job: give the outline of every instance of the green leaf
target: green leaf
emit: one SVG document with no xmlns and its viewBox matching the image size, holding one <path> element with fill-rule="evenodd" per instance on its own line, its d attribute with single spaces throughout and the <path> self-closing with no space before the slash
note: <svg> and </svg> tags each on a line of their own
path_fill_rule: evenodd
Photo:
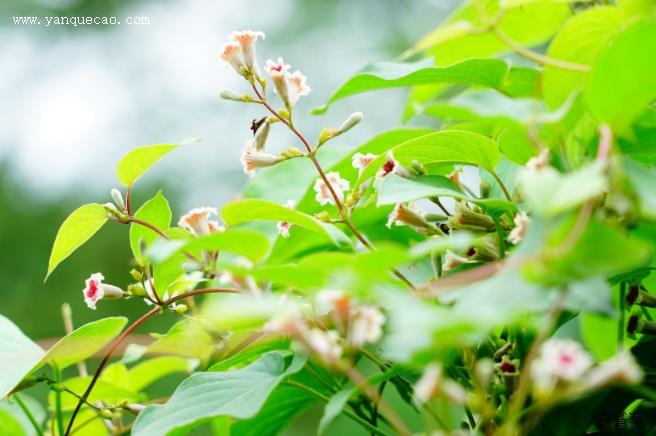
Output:
<svg viewBox="0 0 656 436">
<path fill-rule="evenodd" d="M 139 392 L 161 378 L 174 373 L 189 373 L 192 367 L 190 359 L 172 356 L 163 356 L 146 360 L 129 369 L 129 375 L 130 385 L 135 391 Z"/>
<path fill-rule="evenodd" d="M 24 426 L 21 422 L 18 417 L 18 412 L 22 413 L 22 411 L 14 411 L 14 413 L 4 408 L 0 408 L 0 434 L 6 435 L 19 436 L 26 436 L 30 433 L 26 432 L 29 427 Z"/>
<path fill-rule="evenodd" d="M 287 369 L 281 353 L 273 352 L 265 355 L 250 365 L 238 370 L 227 372 L 215 372 L 195 373 L 180 384 L 167 403 L 160 405 L 150 405 L 137 417 L 133 429 L 133 435 L 164 435 L 176 430 L 189 430 L 215 417 L 228 416 L 240 419 L 250 418 L 260 410 L 267 398 L 283 378 L 300 370 L 305 363 L 304 359 L 295 358 Z"/>
<path fill-rule="evenodd" d="M 95 385 L 89 396 L 88 401 L 94 403 L 101 401 L 107 403 L 107 405 L 118 405 L 124 402 L 137 402 L 145 400 L 145 397 L 130 389 L 116 385 L 113 383 L 100 379 Z M 80 396 L 85 392 L 91 381 L 92 375 L 87 377 L 76 377 L 64 380 L 63 383 L 66 387 Z M 68 411 L 74 409 L 78 402 L 78 397 L 67 392 L 61 392 L 62 410 Z M 55 392 L 51 391 L 48 400 L 52 411 L 55 402 Z"/>
<path fill-rule="evenodd" d="M 16 401 L 13 399 L 8 399 L 0 400 L 0 434 L 4 435 L 17 436 L 23 435 L 28 436 L 32 436 L 36 435 L 33 425 Z M 20 395 L 21 399 L 25 404 L 37 423 L 42 425 L 46 417 L 46 413 L 39 401 L 22 393 Z"/>
<path fill-rule="evenodd" d="M 631 182 L 639 200 L 639 206 L 641 214 L 647 219 L 656 220 L 656 192 L 654 188 L 656 187 L 656 173 L 653 168 L 648 168 L 629 159 L 625 159 L 626 171 L 626 176 Z"/>
<path fill-rule="evenodd" d="M 58 341 L 47 353 L 43 358 L 38 366 L 48 363 L 52 363 L 58 365 L 61 370 L 72 364 L 85 360 L 104 348 L 110 341 L 120 334 L 127 322 L 127 318 L 123 317 L 110 317 L 88 323 L 78 328 Z"/>
<path fill-rule="evenodd" d="M 151 224 L 163 231 L 168 229 L 171 223 L 172 213 L 167 200 L 160 190 L 154 197 L 144 203 L 135 213 L 135 217 Z M 134 222 L 130 224 L 129 240 L 130 238 L 130 246 L 136 260 L 143 265 L 146 260 L 140 250 L 140 240 L 142 240 L 148 245 L 154 242 L 159 236 L 156 232 L 149 228 L 140 224 Z"/>
<path fill-rule="evenodd" d="M 215 350 L 213 339 L 199 324 L 188 321 L 180 321 L 172 326 L 165 334 L 150 334 L 157 339 L 147 347 L 147 353 L 168 354 L 199 359 L 205 362 Z"/>
<path fill-rule="evenodd" d="M 343 245 L 350 244 L 348 237 L 333 225 L 327 224 L 320 221 L 311 216 L 294 209 L 288 208 L 279 204 L 263 200 L 253 199 L 243 199 L 228 204 L 221 210 L 221 215 L 225 223 L 229 226 L 255 221 L 283 221 L 322 234 L 337 245 Z"/>
<path fill-rule="evenodd" d="M 322 435 L 324 434 L 330 425 L 341 413 L 356 388 L 354 387 L 341 390 L 331 396 L 329 401 L 326 405 L 318 427 L 317 434 Z"/>
<path fill-rule="evenodd" d="M 391 149 L 395 159 L 405 166 L 410 166 L 413 160 L 425 165 L 452 163 L 468 164 L 481 167 L 491 172 L 499 162 L 501 157 L 497 143 L 491 139 L 479 134 L 460 130 L 443 130 L 409 140 Z M 381 155 L 369 164 L 362 173 L 358 181 L 358 185 L 368 178 L 372 177 L 387 160 L 387 156 Z"/>
<path fill-rule="evenodd" d="M 99 204 L 91 203 L 82 206 L 75 210 L 64 220 L 57 233 L 50 256 L 46 280 L 56 267 L 96 233 L 105 223 L 108 219 L 108 214 L 103 205 Z"/>
<path fill-rule="evenodd" d="M 575 15 L 567 21 L 563 29 L 559 32 L 551 43 L 547 51 L 547 56 L 552 58 L 584 65 L 591 65 L 595 60 L 600 52 L 620 29 L 622 24 L 622 16 L 616 7 L 609 6 L 592 8 Z M 542 87 L 545 102 L 551 108 L 556 108 L 565 102 L 570 94 L 578 88 L 583 88 L 589 73 L 571 70 L 545 65 Z"/>
<path fill-rule="evenodd" d="M 603 361 L 615 355 L 617 351 L 618 335 L 617 337 L 618 325 L 618 320 L 614 318 L 593 313 L 584 313 L 579 316 L 581 335 L 583 342 L 586 347 L 595 357 L 597 361 Z"/>
<path fill-rule="evenodd" d="M 318 115 L 326 112 L 329 106 L 336 101 L 360 93 L 388 88 L 447 83 L 477 85 L 492 88 L 501 88 L 509 68 L 505 62 L 495 59 L 474 59 L 465 61 L 446 67 L 434 67 L 432 59 L 425 59 L 412 63 L 398 63 L 388 62 L 369 65 L 352 77 L 335 92 L 324 106 L 313 109 L 312 114 Z"/>
<path fill-rule="evenodd" d="M 656 65 L 653 61 L 656 57 L 656 21 L 646 21 L 636 23 L 620 34 L 600 54 L 591 71 L 586 91 L 587 102 L 590 110 L 599 120 L 608 123 L 618 131 L 625 129 L 656 97 Z"/>
<path fill-rule="evenodd" d="M 187 242 L 176 240 L 169 241 L 160 239 L 148 250 L 147 255 L 154 263 L 159 263 L 168 259 L 174 254 L 183 251 L 194 253 L 199 253 L 204 250 L 207 251 L 225 251 L 237 254 L 245 257 L 254 262 L 262 260 L 267 254 L 269 250 L 269 242 L 267 237 L 258 231 L 247 229 L 234 228 L 221 232 L 215 233 L 199 238 L 194 238 Z M 248 244 L 243 242 L 248 240 Z"/>
<path fill-rule="evenodd" d="M 5 397 L 32 369 L 43 357 L 46 353 L 39 346 L 22 333 L 22 331 L 6 317 L 0 315 L 0 358 L 0 399 Z"/>
<path fill-rule="evenodd" d="M 377 206 L 408 202 L 424 198 L 438 196 L 442 196 L 465 200 L 475 203 L 492 212 L 503 212 L 516 210 L 515 205 L 502 199 L 494 199 L 488 198 L 484 199 L 474 198 L 467 195 L 463 194 L 449 178 L 442 176 L 435 175 L 419 176 L 413 179 L 404 178 L 392 174 L 386 177 L 379 188 Z"/>
<path fill-rule="evenodd" d="M 527 203 L 534 212 L 544 216 L 553 216 L 571 209 L 590 199 L 598 197 L 607 191 L 608 185 L 604 172 L 603 164 L 595 162 L 572 172 L 563 174 L 551 168 L 547 168 L 537 171 L 525 172 L 522 178 L 522 187 Z"/>
<path fill-rule="evenodd" d="M 119 163 L 117 169 L 117 175 L 120 182 L 124 185 L 130 187 L 146 172 L 158 161 L 164 156 L 181 145 L 185 145 L 191 143 L 199 141 L 197 140 L 191 140 L 177 144 L 158 144 L 139 147 L 131 151 L 122 158 Z"/>
</svg>

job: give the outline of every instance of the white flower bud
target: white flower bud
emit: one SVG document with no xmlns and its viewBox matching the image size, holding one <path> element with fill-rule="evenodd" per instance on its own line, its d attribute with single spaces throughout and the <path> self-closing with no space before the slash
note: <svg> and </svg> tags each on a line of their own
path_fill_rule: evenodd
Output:
<svg viewBox="0 0 656 436">
<path fill-rule="evenodd" d="M 250 148 L 255 148 L 258 152 L 264 150 L 270 129 L 270 124 L 268 121 L 264 121 L 259 127 L 256 131 L 252 140 L 247 147 Z"/>
<path fill-rule="evenodd" d="M 110 194 L 113 200 L 120 210 L 125 210 L 126 208 L 125 203 L 123 197 L 121 193 L 118 189 L 114 188 L 110 191 Z"/>
<path fill-rule="evenodd" d="M 339 134 L 345 133 L 346 132 L 358 124 L 363 120 L 363 116 L 362 112 L 354 112 L 345 120 L 338 130 Z"/>
<path fill-rule="evenodd" d="M 271 154 L 258 151 L 248 146 L 242 153 L 241 157 L 241 161 L 245 173 L 252 177 L 255 173 L 255 168 L 269 167 L 274 165 L 281 161 L 279 157 Z"/>
<path fill-rule="evenodd" d="M 219 95 L 221 99 L 240 102 L 250 101 L 250 98 L 247 98 L 248 96 L 241 95 L 233 91 L 228 89 L 225 89 L 220 91 Z"/>
</svg>

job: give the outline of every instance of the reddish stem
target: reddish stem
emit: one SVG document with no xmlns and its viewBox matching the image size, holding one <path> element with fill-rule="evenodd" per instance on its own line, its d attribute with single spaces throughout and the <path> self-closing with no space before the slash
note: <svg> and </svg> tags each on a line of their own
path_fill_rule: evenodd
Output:
<svg viewBox="0 0 656 436">
<path fill-rule="evenodd" d="M 166 240 L 171 240 L 171 238 L 167 235 L 160 229 L 154 225 L 146 221 L 140 219 L 133 216 L 129 216 L 128 220 L 133 223 L 141 225 L 148 228 L 156 233 L 161 237 Z M 190 253 L 186 251 L 181 252 L 188 258 L 193 261 L 200 263 L 198 259 Z"/>
</svg>

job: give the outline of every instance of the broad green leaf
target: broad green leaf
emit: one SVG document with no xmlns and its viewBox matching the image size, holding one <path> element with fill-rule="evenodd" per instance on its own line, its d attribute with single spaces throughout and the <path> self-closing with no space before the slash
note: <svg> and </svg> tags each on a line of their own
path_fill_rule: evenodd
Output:
<svg viewBox="0 0 656 436">
<path fill-rule="evenodd" d="M 252 346 L 229 357 L 224 358 L 213 365 L 207 371 L 227 371 L 237 369 L 245 366 L 255 361 L 262 355 L 268 352 L 277 351 L 284 355 L 288 350 L 291 342 L 287 339 L 279 339 L 265 342 L 260 345 Z"/>
<path fill-rule="evenodd" d="M 429 197 L 442 196 L 465 200 L 475 203 L 488 210 L 496 213 L 516 210 L 515 205 L 503 199 L 484 199 L 474 198 L 467 195 L 463 194 L 449 178 L 442 176 L 435 175 L 419 176 L 413 179 L 404 178 L 394 175 L 388 175 L 379 188 L 377 205 L 387 205 L 399 203 L 403 203 Z"/>
<path fill-rule="evenodd" d="M 144 203 L 135 213 L 135 217 L 141 220 L 151 224 L 163 231 L 168 229 L 171 223 L 172 213 L 167 200 L 160 190 L 154 197 Z M 129 240 L 130 238 L 130 246 L 135 258 L 140 264 L 144 264 L 145 260 L 140 249 L 140 241 L 143 240 L 148 246 L 160 236 L 150 228 L 134 222 L 130 224 Z"/>
<path fill-rule="evenodd" d="M 24 412 L 17 403 L 12 396 L 12 399 L 8 399 L 0 400 L 0 435 L 17 436 L 23 435 L 28 436 L 33 436 L 37 434 L 32 424 Z M 37 423 L 42 426 L 46 416 L 46 412 L 40 403 L 35 399 L 21 392 L 20 397 L 25 404 Z"/>
<path fill-rule="evenodd" d="M 100 401 L 104 402 L 108 405 L 118 405 L 124 402 L 135 402 L 144 401 L 145 397 L 130 389 L 119 386 L 107 381 L 99 379 L 90 394 L 88 401 L 94 403 Z M 80 396 L 85 392 L 93 377 L 90 376 L 86 377 L 76 377 L 67 379 L 62 382 L 66 387 Z M 74 409 L 78 402 L 78 397 L 66 392 L 61 392 L 62 409 L 68 411 Z M 55 399 L 55 392 L 51 390 L 48 400 L 51 408 L 53 408 Z"/>
<path fill-rule="evenodd" d="M 407 54 L 425 51 L 436 58 L 438 65 L 447 65 L 467 59 L 493 55 L 511 50 L 491 32 L 480 33 L 480 29 L 485 28 L 485 20 L 481 15 L 481 10 L 488 21 L 492 20 L 505 8 L 504 16 L 499 24 L 500 29 L 520 45 L 531 46 L 545 42 L 557 32 L 571 13 L 567 4 L 547 1 L 530 2 L 530 4 L 514 5 L 497 0 L 477 0 L 465 2 L 448 17 L 443 24 L 420 40 Z"/>
<path fill-rule="evenodd" d="M 656 65 L 653 61 L 656 57 L 656 21 L 644 21 L 636 23 L 618 35 L 600 54 L 592 69 L 586 89 L 586 98 L 591 112 L 601 121 L 608 123 L 613 127 L 620 131 L 626 128 L 656 97 Z"/>
<path fill-rule="evenodd" d="M 391 149 L 395 159 L 405 166 L 410 166 L 413 160 L 425 165 L 452 163 L 468 164 L 481 167 L 491 172 L 499 162 L 501 157 L 498 146 L 496 142 L 482 135 L 470 132 L 457 130 L 443 130 L 409 140 Z M 367 166 L 360 176 L 358 184 L 374 175 L 387 160 L 387 156 L 381 155 Z"/>
<path fill-rule="evenodd" d="M 108 219 L 108 214 L 103 205 L 99 204 L 91 203 L 82 206 L 75 210 L 64 220 L 57 233 L 50 256 L 46 280 L 56 267 L 96 233 L 105 223 Z"/>
<path fill-rule="evenodd" d="M 607 224 L 594 220 L 590 221 L 583 232 L 570 249 L 565 252 L 561 252 L 558 247 L 562 247 L 570 234 L 576 218 L 572 217 L 559 226 L 548 238 L 541 255 L 526 263 L 524 267 L 525 274 L 532 280 L 536 280 L 549 284 L 563 284 L 573 280 L 580 280 L 592 277 L 607 277 L 627 272 L 646 265 L 651 259 L 650 250 L 639 240 Z"/>
<path fill-rule="evenodd" d="M 324 412 L 319 423 L 317 434 L 322 435 L 324 434 L 330 425 L 341 413 L 351 396 L 354 392 L 356 388 L 353 387 L 341 390 L 331 396 L 327 404 L 325 405 Z"/>
<path fill-rule="evenodd" d="M 286 311 L 293 311 L 301 306 L 299 301 L 294 297 L 277 294 L 262 296 L 257 296 L 245 294 L 222 294 L 204 303 L 201 313 L 206 321 L 218 329 L 231 331 L 238 330 L 248 330 L 260 327 L 266 322 L 275 316 Z"/>
<path fill-rule="evenodd" d="M 294 209 L 288 208 L 282 205 L 264 200 L 252 199 L 243 199 L 228 204 L 221 210 L 221 215 L 225 223 L 230 226 L 253 221 L 273 221 L 277 222 L 282 221 L 322 234 L 337 245 L 350 244 L 347 236 L 333 225 L 327 224 L 320 221 L 311 216 Z"/>
<path fill-rule="evenodd" d="M 465 231 L 457 231 L 443 237 L 434 237 L 413 245 L 410 249 L 410 253 L 413 257 L 418 258 L 431 254 L 442 254 L 448 250 L 452 250 L 456 252 L 460 252 L 465 250 L 471 246 L 474 240 L 474 235 Z"/>
<path fill-rule="evenodd" d="M 27 428 L 23 425 L 19 419 L 17 414 L 11 412 L 3 408 L 0 408 L 0 434 L 6 435 L 19 436 L 26 436 L 29 434 Z"/>
<path fill-rule="evenodd" d="M 586 347 L 594 356 L 598 361 L 602 361 L 611 357 L 617 352 L 618 336 L 618 320 L 610 317 L 594 313 L 582 313 L 579 317 L 581 336 Z"/>
<path fill-rule="evenodd" d="M 130 385 L 135 391 L 139 392 L 158 380 L 168 375 L 175 373 L 188 373 L 192 368 L 192 362 L 188 359 L 172 356 L 163 356 L 146 360 L 129 369 L 129 375 Z"/>
<path fill-rule="evenodd" d="M 0 399 L 5 397 L 22 380 L 43 357 L 45 353 L 39 346 L 22 333 L 22 331 L 6 317 L 0 315 L 0 358 Z"/>
<path fill-rule="evenodd" d="M 605 193 L 608 188 L 608 184 L 604 172 L 604 165 L 595 162 L 569 173 L 560 173 L 552 168 L 547 168 L 537 171 L 526 171 L 522 178 L 522 187 L 527 203 L 534 212 L 544 216 L 553 216 L 571 209 L 581 204 L 585 201 L 599 196 Z"/>
<path fill-rule="evenodd" d="M 47 353 L 40 362 L 39 366 L 43 364 L 50 363 L 57 364 L 58 367 L 62 369 L 70 365 L 86 359 L 92 356 L 97 352 L 101 350 L 122 331 L 127 322 L 127 318 L 123 317 L 110 317 L 88 323 L 78 328 L 58 341 Z"/>
<path fill-rule="evenodd" d="M 258 231 L 248 229 L 232 228 L 223 232 L 219 232 L 198 238 L 194 238 L 187 242 L 178 240 L 158 240 L 148 251 L 147 255 L 153 262 L 158 263 L 162 262 L 170 258 L 174 254 L 183 251 L 194 253 L 199 253 L 202 251 L 225 251 L 237 254 L 245 257 L 254 262 L 260 261 L 267 255 L 269 248 L 269 242 L 267 237 Z"/>
<path fill-rule="evenodd" d="M 176 355 L 185 357 L 196 358 L 202 361 L 207 361 L 215 349 L 214 343 L 212 337 L 199 324 L 189 321 L 180 321 L 172 326 L 165 334 L 151 334 L 157 340 L 149 345 L 146 352 L 150 353 Z"/>
<path fill-rule="evenodd" d="M 312 114 L 324 114 L 330 105 L 336 101 L 360 93 L 388 88 L 447 83 L 477 85 L 492 88 L 501 89 L 508 71 L 508 67 L 506 63 L 500 60 L 492 59 L 475 59 L 464 61 L 447 67 L 434 67 L 432 59 L 426 59 L 411 63 L 396 63 L 388 62 L 369 65 L 352 77 L 337 90 L 323 107 L 313 109 Z"/>
<path fill-rule="evenodd" d="M 622 16 L 617 8 L 609 6 L 592 8 L 575 15 L 567 21 L 562 31 L 559 32 L 551 43 L 547 51 L 547 56 L 552 58 L 576 63 L 582 65 L 591 65 L 595 60 L 600 52 L 620 29 L 622 24 Z M 546 65 L 544 70 L 543 85 L 543 95 L 546 103 L 551 109 L 562 105 L 573 91 L 584 86 L 588 73 L 581 71 L 575 71 Z"/>
<path fill-rule="evenodd" d="M 652 220 L 656 220 L 656 173 L 653 168 L 648 168 L 628 159 L 625 161 L 626 169 L 626 175 L 631 182 L 638 198 L 640 211 L 644 217 Z"/>
<path fill-rule="evenodd" d="M 280 352 L 272 352 L 265 355 L 250 365 L 238 370 L 227 372 L 215 372 L 195 373 L 180 384 L 166 404 L 149 406 L 138 416 L 133 428 L 133 435 L 161 435 L 170 434 L 175 430 L 188 430 L 219 416 L 229 416 L 240 419 L 250 418 L 260 410 L 267 398 L 283 378 L 300 370 L 305 363 L 303 359 L 295 358 L 286 369 L 285 362 Z"/>
<path fill-rule="evenodd" d="M 157 293 L 161 297 L 168 291 L 170 295 L 173 292 L 176 284 L 181 284 L 180 281 L 185 281 L 185 273 L 184 264 L 190 260 L 181 252 L 172 253 L 167 259 L 153 265 L 153 279 Z M 173 227 L 163 232 L 171 239 L 177 241 L 191 240 L 192 238 L 190 233 L 183 229 L 178 227 Z M 190 289 L 175 289 L 181 291 L 185 291 Z"/>
<path fill-rule="evenodd" d="M 120 160 L 117 169 L 118 180 L 124 185 L 129 187 L 133 184 L 158 161 L 164 156 L 181 145 L 185 145 L 190 143 L 197 142 L 197 140 L 192 140 L 177 144 L 158 144 L 139 147 L 131 151 Z"/>
</svg>

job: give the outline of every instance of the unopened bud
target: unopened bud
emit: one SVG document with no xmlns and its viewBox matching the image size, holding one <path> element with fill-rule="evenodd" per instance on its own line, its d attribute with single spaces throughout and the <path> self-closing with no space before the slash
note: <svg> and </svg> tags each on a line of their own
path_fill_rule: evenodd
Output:
<svg viewBox="0 0 656 436">
<path fill-rule="evenodd" d="M 419 161 L 415 160 L 414 159 L 411 163 L 411 167 L 414 172 L 419 175 L 425 175 L 426 173 L 425 167 Z"/>
<path fill-rule="evenodd" d="M 643 320 L 639 311 L 635 310 L 631 315 L 628 320 L 626 328 L 627 334 L 630 338 L 635 338 L 637 334 L 641 334 L 656 335 L 656 322 L 652 321 Z"/>
<path fill-rule="evenodd" d="M 491 194 L 491 184 L 488 180 L 485 180 L 481 181 L 479 189 L 481 198 L 489 198 Z"/>
<path fill-rule="evenodd" d="M 473 247 L 473 254 L 471 255 L 471 259 L 486 262 L 491 261 L 498 260 L 500 256 L 498 241 L 498 239 L 496 235 L 492 236 L 486 236 L 479 238 L 474 242 Z"/>
<path fill-rule="evenodd" d="M 247 95 L 240 95 L 237 93 L 231 90 L 226 89 L 221 91 L 220 91 L 219 95 L 222 99 L 231 101 L 244 102 L 248 102 L 253 101 L 252 97 L 251 97 Z"/>
<path fill-rule="evenodd" d="M 630 306 L 635 304 L 646 307 L 656 307 L 656 297 L 648 292 L 644 291 L 639 284 L 634 284 L 629 287 L 629 291 L 626 295 L 625 299 L 626 303 Z"/>
<path fill-rule="evenodd" d="M 449 226 L 454 229 L 466 229 L 476 231 L 492 231 L 495 227 L 494 220 L 489 216 L 485 214 L 476 206 L 469 207 L 463 202 L 458 202 L 455 206 L 455 215 L 449 218 Z"/>
<path fill-rule="evenodd" d="M 254 134 L 254 136 L 251 142 L 253 148 L 254 148 L 258 151 L 262 151 L 264 150 L 270 129 L 270 126 L 268 122 L 264 121 L 257 129 Z"/>
<path fill-rule="evenodd" d="M 339 128 L 338 131 L 339 134 L 343 134 L 358 124 L 363 120 L 363 116 L 362 112 L 354 112 L 345 120 Z"/>
<path fill-rule="evenodd" d="M 290 158 L 300 156 L 303 154 L 300 150 L 294 147 L 291 146 L 286 149 L 280 152 L 280 156 L 287 159 Z"/>
<path fill-rule="evenodd" d="M 329 214 L 325 211 L 321 211 L 321 212 L 314 214 L 315 218 L 323 222 L 330 222 L 331 218 Z"/>
<path fill-rule="evenodd" d="M 56 383 L 58 382 L 49 384 L 49 388 L 54 391 L 57 392 L 65 392 L 66 390 L 66 388 L 64 384 L 62 383 Z"/>
<path fill-rule="evenodd" d="M 333 128 L 323 128 L 320 133 L 319 138 L 319 145 L 323 144 L 329 140 L 339 135 L 340 132 L 336 130 Z"/>
<path fill-rule="evenodd" d="M 132 278 L 137 281 L 142 281 L 143 279 L 143 274 L 142 272 L 134 268 L 129 272 Z"/>
<path fill-rule="evenodd" d="M 114 418 L 114 415 L 110 410 L 102 408 L 97 411 L 99 416 L 104 419 L 111 420 Z"/>
<path fill-rule="evenodd" d="M 144 297 L 148 295 L 146 289 L 140 284 L 134 283 L 136 284 L 132 284 L 128 285 L 127 290 L 128 295 L 135 296 Z"/>
<path fill-rule="evenodd" d="M 123 197 L 121 193 L 118 189 L 114 188 L 110 191 L 111 196 L 117 207 L 121 210 L 125 210 L 126 208 L 125 203 Z"/>
<path fill-rule="evenodd" d="M 174 309 L 177 314 L 181 315 L 187 312 L 188 310 L 188 306 L 184 304 L 180 303 L 176 305 Z"/>
</svg>

